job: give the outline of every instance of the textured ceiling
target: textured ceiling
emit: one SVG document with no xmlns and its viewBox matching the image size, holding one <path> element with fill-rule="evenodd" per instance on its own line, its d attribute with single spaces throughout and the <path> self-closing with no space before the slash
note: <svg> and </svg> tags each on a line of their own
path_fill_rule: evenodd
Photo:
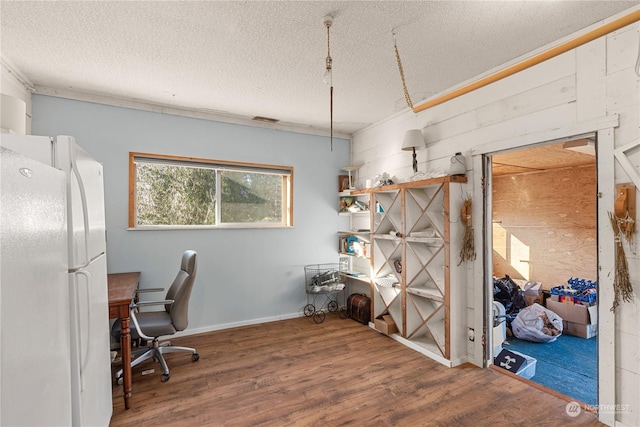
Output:
<svg viewBox="0 0 640 427">
<path fill-rule="evenodd" d="M 395 32 L 410 95 L 414 104 L 462 82 L 636 5 L 636 1 L 178 1 L 1 1 L 1 52 L 4 66 L 14 67 L 40 92 L 76 92 L 120 98 L 237 117 L 267 116 L 314 130 L 329 129 L 329 89 L 322 80 L 327 43 L 323 18 L 327 13 L 335 16 L 331 32 L 331 54 L 334 66 L 334 131 L 346 135 L 407 108 L 395 57 L 392 30 Z"/>
</svg>

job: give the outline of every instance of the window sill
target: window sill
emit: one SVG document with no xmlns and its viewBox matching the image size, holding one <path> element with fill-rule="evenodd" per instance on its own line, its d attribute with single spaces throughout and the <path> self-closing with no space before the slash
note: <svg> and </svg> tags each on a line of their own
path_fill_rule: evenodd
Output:
<svg viewBox="0 0 640 427">
<path fill-rule="evenodd" d="M 127 231 L 161 231 L 184 230 L 217 230 L 240 229 L 290 229 L 294 227 L 280 224 L 263 224 L 257 225 L 253 224 L 249 225 L 233 224 L 226 224 L 224 225 L 211 226 L 205 225 L 195 225 L 191 226 L 185 225 L 150 226 L 145 226 L 131 227 L 127 228 Z"/>
</svg>

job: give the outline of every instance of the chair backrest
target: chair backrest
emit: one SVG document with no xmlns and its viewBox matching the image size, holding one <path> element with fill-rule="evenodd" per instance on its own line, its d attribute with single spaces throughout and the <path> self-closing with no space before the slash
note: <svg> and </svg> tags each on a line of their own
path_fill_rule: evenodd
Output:
<svg viewBox="0 0 640 427">
<path fill-rule="evenodd" d="M 171 316 L 173 325 L 177 331 L 181 331 L 187 328 L 188 322 L 188 313 L 189 301 L 196 275 L 197 266 L 196 257 L 197 253 L 192 250 L 186 250 L 182 257 L 181 268 L 169 289 L 166 295 L 166 299 L 170 299 L 175 301 L 173 304 L 164 306 Z"/>
</svg>

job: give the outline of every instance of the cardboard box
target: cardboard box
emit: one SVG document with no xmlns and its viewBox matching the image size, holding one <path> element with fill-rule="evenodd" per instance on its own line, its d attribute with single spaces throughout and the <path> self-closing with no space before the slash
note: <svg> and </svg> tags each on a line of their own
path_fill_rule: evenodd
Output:
<svg viewBox="0 0 640 427">
<path fill-rule="evenodd" d="M 536 303 L 542 306 L 543 302 L 543 299 L 542 294 L 536 295 L 529 295 L 525 294 L 524 297 L 528 307 Z"/>
<path fill-rule="evenodd" d="M 397 326 L 390 315 L 383 315 L 374 319 L 374 324 L 376 329 L 381 332 L 387 335 L 399 332 L 398 331 Z"/>
<path fill-rule="evenodd" d="M 540 282 L 530 281 L 525 283 L 524 288 L 524 297 L 526 301 L 528 306 L 535 304 L 533 303 L 543 304 L 541 284 Z"/>
<path fill-rule="evenodd" d="M 571 335 L 587 339 L 594 337 L 597 333 L 597 329 L 596 325 L 590 324 L 582 324 L 564 321 L 563 322 L 563 334 Z"/>
<path fill-rule="evenodd" d="M 564 321 L 584 325 L 597 325 L 597 305 L 587 306 L 579 304 L 570 304 L 562 303 L 558 301 L 557 295 L 553 295 L 548 299 L 546 301 L 546 307 L 560 316 Z"/>
</svg>

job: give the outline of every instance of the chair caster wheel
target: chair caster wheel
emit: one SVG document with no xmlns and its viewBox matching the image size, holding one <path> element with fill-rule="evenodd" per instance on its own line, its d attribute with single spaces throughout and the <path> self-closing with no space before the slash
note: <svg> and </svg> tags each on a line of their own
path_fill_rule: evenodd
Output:
<svg viewBox="0 0 640 427">
<path fill-rule="evenodd" d="M 197 353 L 193 353 L 192 356 L 192 361 L 195 362 L 199 360 L 199 354 Z"/>
<path fill-rule="evenodd" d="M 161 379 L 162 382 L 165 382 L 169 380 L 170 378 L 170 374 L 162 374 Z"/>
<path fill-rule="evenodd" d="M 122 385 L 123 383 L 123 377 L 121 376 L 117 376 L 115 380 L 117 385 Z"/>
</svg>

